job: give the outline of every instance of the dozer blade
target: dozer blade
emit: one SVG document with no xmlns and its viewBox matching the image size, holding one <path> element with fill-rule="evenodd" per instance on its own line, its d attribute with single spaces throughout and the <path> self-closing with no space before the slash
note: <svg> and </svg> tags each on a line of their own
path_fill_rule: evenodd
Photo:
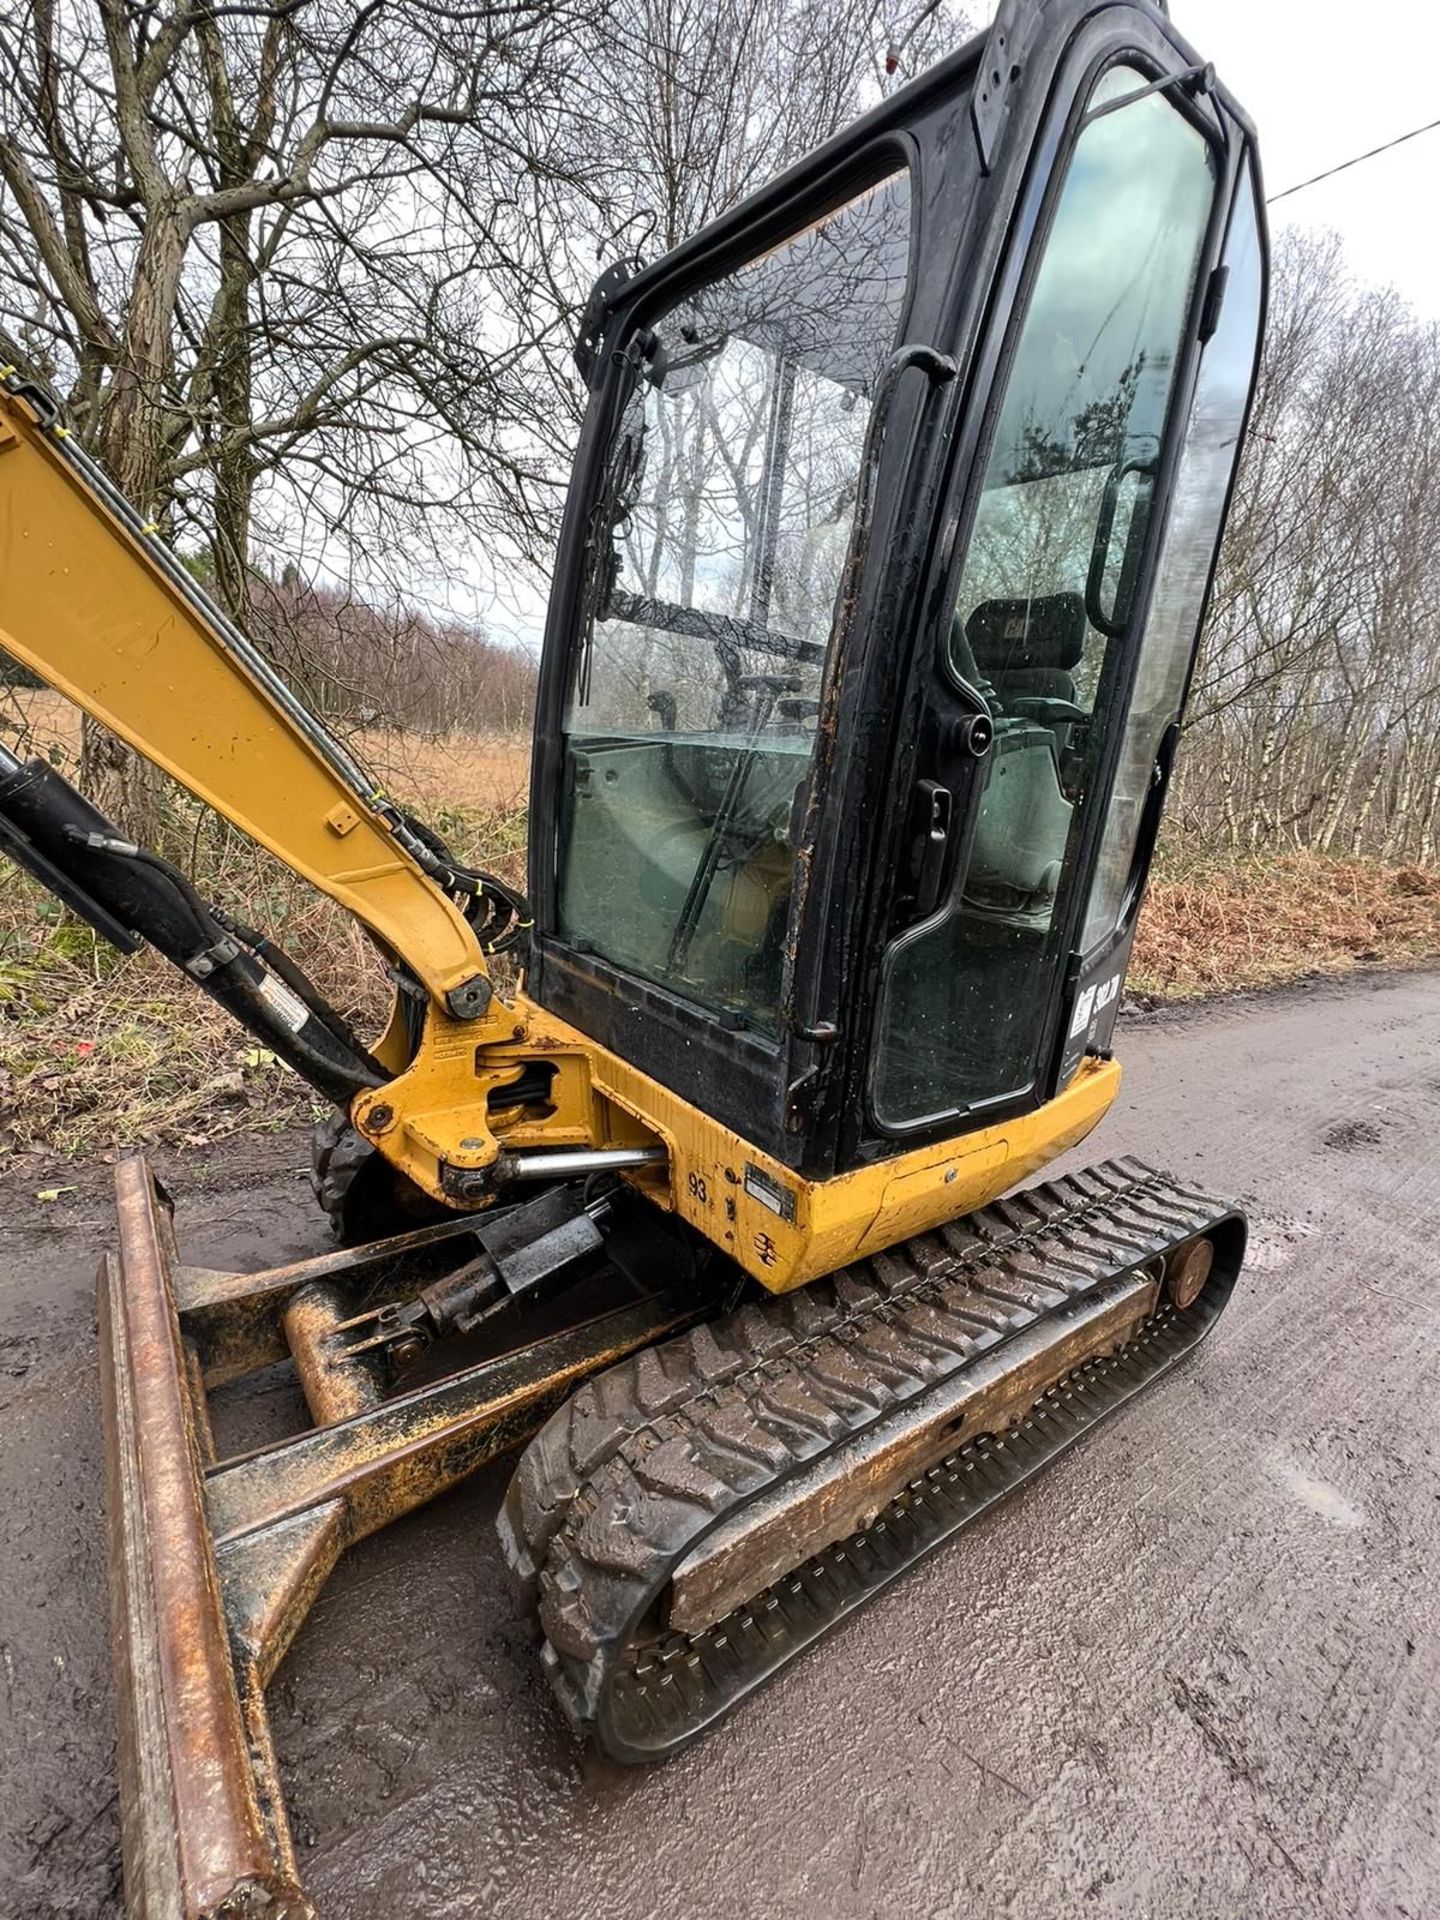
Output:
<svg viewBox="0 0 1440 1920">
<path fill-rule="evenodd" d="M 392 1395 L 343 1346 L 343 1301 L 350 1286 L 402 1296 L 441 1261 L 474 1251 L 474 1222 L 462 1216 L 363 1246 L 247 1276 L 187 1266 L 176 1259 L 167 1203 L 140 1157 L 116 1168 L 120 1252 L 100 1267 L 99 1310 L 126 1914 L 133 1920 L 297 1920 L 315 1911 L 299 1885 L 271 1740 L 264 1691 L 340 1553 L 526 1439 L 566 1395 L 590 1375 L 714 1313 L 715 1301 L 693 1285 L 682 1297 L 628 1291 L 618 1304 L 520 1347 Z M 214 1457 L 207 1391 L 291 1357 L 315 1425 L 229 1459 Z"/>
<path fill-rule="evenodd" d="M 143 1160 L 132 1159 L 116 1168 L 120 1256 L 106 1255 L 99 1276 L 99 1325 L 109 1533 L 111 1639 L 117 1695 L 121 1822 L 127 1913 L 141 1920 L 191 1920 L 193 1916 L 263 1916 L 265 1920 L 301 1920 L 314 1912 L 299 1889 L 260 1689 L 243 1699 L 232 1657 L 219 1574 L 204 1504 L 202 1430 L 172 1293 L 170 1231 Z"/>
</svg>

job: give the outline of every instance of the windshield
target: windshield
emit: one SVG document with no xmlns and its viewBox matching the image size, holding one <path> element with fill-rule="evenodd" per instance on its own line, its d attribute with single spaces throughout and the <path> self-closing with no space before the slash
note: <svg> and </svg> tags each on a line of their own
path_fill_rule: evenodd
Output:
<svg viewBox="0 0 1440 1920">
<path fill-rule="evenodd" d="M 778 1020 L 781 952 L 791 890 L 792 849 L 851 524 L 872 392 L 894 344 L 906 284 L 909 240 L 908 179 L 891 176 L 753 262 L 688 296 L 631 343 L 630 390 L 610 452 L 591 552 L 590 588 L 567 721 L 567 776 L 561 847 L 560 921 L 570 940 L 771 1031 Z"/>
</svg>

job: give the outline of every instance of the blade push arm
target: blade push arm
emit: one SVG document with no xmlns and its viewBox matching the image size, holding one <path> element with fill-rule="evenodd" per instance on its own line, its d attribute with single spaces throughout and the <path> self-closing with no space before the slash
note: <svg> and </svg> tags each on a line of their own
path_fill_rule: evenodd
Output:
<svg viewBox="0 0 1440 1920">
<path fill-rule="evenodd" d="M 346 750 L 324 730 L 95 466 L 72 442 L 41 391 L 11 374 L 0 380 L 0 646 L 354 915 L 417 977 L 438 1007 L 467 1022 L 485 1013 L 492 1000 L 484 957 L 471 924 L 425 869 L 432 856 Z"/>
</svg>

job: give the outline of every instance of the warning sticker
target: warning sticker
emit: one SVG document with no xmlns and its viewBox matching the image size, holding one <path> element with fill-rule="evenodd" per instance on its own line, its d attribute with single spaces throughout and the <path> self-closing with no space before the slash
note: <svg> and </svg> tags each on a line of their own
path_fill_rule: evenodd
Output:
<svg viewBox="0 0 1440 1920">
<path fill-rule="evenodd" d="M 274 975 L 267 972 L 257 989 L 259 996 L 282 1023 L 292 1033 L 299 1033 L 310 1017 L 310 1011 L 302 999 Z"/>
<path fill-rule="evenodd" d="M 746 1163 L 743 1184 L 746 1193 L 786 1221 L 793 1221 L 795 1216 L 795 1197 L 793 1192 L 752 1163 Z"/>
</svg>

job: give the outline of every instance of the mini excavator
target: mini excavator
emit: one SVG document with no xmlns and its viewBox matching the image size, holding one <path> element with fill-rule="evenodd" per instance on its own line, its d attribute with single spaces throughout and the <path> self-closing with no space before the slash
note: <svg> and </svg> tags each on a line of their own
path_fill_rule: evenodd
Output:
<svg viewBox="0 0 1440 1920">
<path fill-rule="evenodd" d="M 317 1142 L 316 1183 L 343 1244 L 288 1267 L 237 1275 L 184 1262 L 167 1197 L 139 1156 L 118 1165 L 118 1248 L 101 1266 L 99 1301 L 127 1906 L 146 1917 L 309 1914 L 284 1813 L 264 1690 L 340 1553 L 503 1452 L 520 1450 L 498 1528 L 561 1710 L 617 1761 L 662 1760 L 1188 1353 L 1216 1322 L 1242 1265 L 1244 1219 L 1184 1182 L 1127 1159 L 1012 1191 L 1091 1132 L 1118 1091 L 1111 1039 L 1255 378 L 1267 281 L 1264 211 L 1251 125 L 1150 0 L 1005 0 L 993 26 L 663 259 L 607 269 L 583 309 L 575 355 L 588 395 L 554 570 L 535 721 L 527 899 L 459 860 L 328 733 L 72 439 L 48 393 L 11 368 L 0 383 L 0 645 L 356 917 L 389 966 L 394 1013 L 378 1038 L 358 1037 L 295 962 L 103 815 L 51 766 L 0 750 L 0 848 L 118 948 L 156 947 L 334 1106 Z M 288 1363 L 304 1393 L 305 1426 L 236 1454 L 217 1447 L 211 1412 L 258 1370 Z M 497 991 L 491 957 L 514 949 L 524 989 Z"/>
</svg>

